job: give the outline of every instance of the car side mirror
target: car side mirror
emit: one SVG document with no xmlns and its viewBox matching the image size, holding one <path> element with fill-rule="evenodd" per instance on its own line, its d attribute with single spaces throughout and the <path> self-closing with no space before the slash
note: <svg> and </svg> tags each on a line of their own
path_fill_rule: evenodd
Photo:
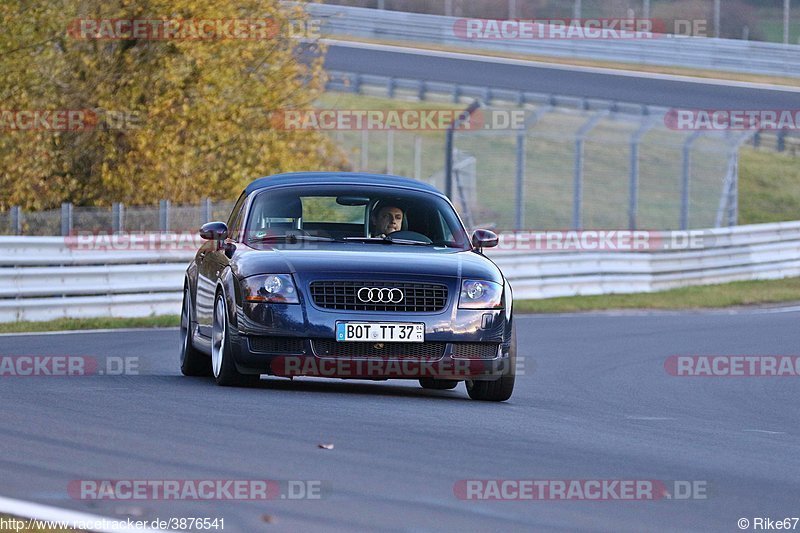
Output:
<svg viewBox="0 0 800 533">
<path fill-rule="evenodd" d="M 203 225 L 200 230 L 200 235 L 204 240 L 223 241 L 228 237 L 228 229 L 226 223 L 217 221 L 215 222 L 210 222 Z"/>
<path fill-rule="evenodd" d="M 472 236 L 472 246 L 482 251 L 483 248 L 490 248 L 498 246 L 498 236 L 494 232 L 483 229 L 476 229 Z"/>
</svg>

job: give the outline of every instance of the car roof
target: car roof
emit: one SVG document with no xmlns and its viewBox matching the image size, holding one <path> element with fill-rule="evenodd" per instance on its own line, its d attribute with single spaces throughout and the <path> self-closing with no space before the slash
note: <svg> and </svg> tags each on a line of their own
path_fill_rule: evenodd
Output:
<svg viewBox="0 0 800 533">
<path fill-rule="evenodd" d="M 403 188 L 436 193 L 442 195 L 441 191 L 426 183 L 409 178 L 391 175 L 347 172 L 297 172 L 280 174 L 259 178 L 249 184 L 245 190 L 247 195 L 255 191 L 269 188 L 296 185 L 374 185 Z"/>
</svg>

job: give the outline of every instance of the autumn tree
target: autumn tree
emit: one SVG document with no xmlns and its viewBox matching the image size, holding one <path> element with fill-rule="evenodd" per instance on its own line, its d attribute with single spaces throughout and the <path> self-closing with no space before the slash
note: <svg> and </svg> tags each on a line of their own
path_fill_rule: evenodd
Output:
<svg viewBox="0 0 800 533">
<path fill-rule="evenodd" d="M 231 198 L 253 178 L 282 171 L 322 169 L 340 165 L 336 149 L 322 133 L 284 131 L 271 124 L 268 113 L 280 109 L 309 107 L 324 86 L 321 55 L 301 61 L 297 48 L 315 35 L 302 7 L 285 7 L 276 0 L 6 0 L 0 4 L 0 180 L 0 210 L 16 204 L 28 209 L 50 208 L 68 200 L 81 205 L 106 205 L 114 200 L 130 204 L 150 204 L 163 197 L 178 202 L 192 202 L 204 196 Z M 81 127 L 20 127 L 19 111 L 86 110 Z M 134 34 L 130 21 L 149 21 L 151 28 Z M 244 30 L 232 26 L 242 22 Z"/>
</svg>

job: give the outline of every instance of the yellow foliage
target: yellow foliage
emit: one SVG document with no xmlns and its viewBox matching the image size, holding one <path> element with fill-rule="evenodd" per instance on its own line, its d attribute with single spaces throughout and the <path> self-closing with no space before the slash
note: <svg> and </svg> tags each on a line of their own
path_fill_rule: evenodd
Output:
<svg viewBox="0 0 800 533">
<path fill-rule="evenodd" d="M 342 168 L 343 160 L 325 135 L 311 131 L 292 132 L 274 129 L 269 120 L 270 111 L 310 107 L 324 86 L 322 55 L 310 62 L 299 61 L 296 50 L 300 42 L 283 31 L 262 39 L 155 40 L 151 39 L 85 39 L 70 33 L 69 29 L 77 20 L 96 19 L 210 20 L 221 19 L 268 19 L 282 29 L 307 18 L 302 9 L 282 7 L 277 0 L 53 0 L 45 2 L 5 0 L 0 6 L 0 111 L 41 110 L 90 110 L 98 117 L 95 127 L 76 131 L 30 130 L 21 131 L 0 127 L 0 210 L 16 204 L 26 209 L 48 209 L 68 200 L 80 205 L 106 205 L 115 200 L 131 205 L 150 204 L 163 197 L 177 203 L 192 202 L 204 197 L 232 198 L 253 178 L 284 171 Z"/>
</svg>

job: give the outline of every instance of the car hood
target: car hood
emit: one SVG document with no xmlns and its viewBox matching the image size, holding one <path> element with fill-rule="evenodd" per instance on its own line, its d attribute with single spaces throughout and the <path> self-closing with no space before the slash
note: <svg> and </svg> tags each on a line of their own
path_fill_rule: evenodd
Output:
<svg viewBox="0 0 800 533">
<path fill-rule="evenodd" d="M 318 274 L 359 274 L 365 277 L 377 275 L 405 276 L 409 277 L 426 276 L 480 279 L 502 283 L 502 275 L 496 265 L 486 257 L 475 252 L 430 247 L 352 243 L 343 244 L 333 243 L 322 243 L 313 249 L 308 249 L 308 243 L 302 248 L 290 245 L 265 246 L 259 249 L 247 248 L 237 251 L 234 263 L 238 276 L 243 277 L 266 273 L 292 273 L 304 278 Z"/>
</svg>

